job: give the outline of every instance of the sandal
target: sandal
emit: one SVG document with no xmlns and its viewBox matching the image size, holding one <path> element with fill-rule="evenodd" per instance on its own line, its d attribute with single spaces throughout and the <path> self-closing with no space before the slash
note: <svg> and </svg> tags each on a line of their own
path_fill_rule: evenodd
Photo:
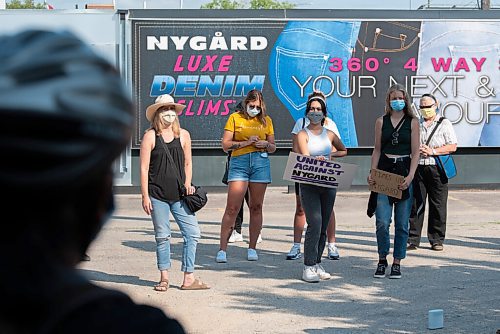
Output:
<svg viewBox="0 0 500 334">
<path fill-rule="evenodd" d="M 183 285 L 179 288 L 182 290 L 203 290 L 210 289 L 210 286 L 200 280 L 201 279 L 196 278 L 191 285 L 187 286 Z"/>
<path fill-rule="evenodd" d="M 157 291 L 162 292 L 166 292 L 168 290 L 169 286 L 169 281 L 167 280 L 161 280 L 158 284 L 154 286 L 154 290 Z"/>
</svg>

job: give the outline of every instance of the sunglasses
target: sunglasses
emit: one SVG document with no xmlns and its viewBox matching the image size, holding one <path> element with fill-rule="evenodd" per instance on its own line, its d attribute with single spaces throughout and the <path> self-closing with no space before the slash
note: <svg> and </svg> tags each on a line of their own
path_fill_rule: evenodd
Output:
<svg viewBox="0 0 500 334">
<path fill-rule="evenodd" d="M 175 106 L 171 105 L 169 106 L 165 106 L 159 109 L 158 111 L 162 112 L 163 111 L 169 111 L 173 110 L 174 111 L 176 110 Z"/>
<path fill-rule="evenodd" d="M 427 106 L 420 105 L 419 108 L 420 109 L 430 108 L 434 106 L 436 104 L 432 104 Z"/>
<path fill-rule="evenodd" d="M 398 141 L 399 133 L 397 132 L 393 132 L 392 135 L 393 138 L 391 142 L 393 146 L 399 145 L 398 144 L 399 142 Z"/>
<path fill-rule="evenodd" d="M 250 109 L 254 109 L 254 108 L 260 111 L 263 109 L 259 106 L 257 106 L 252 104 L 248 104 L 248 106 Z"/>
</svg>

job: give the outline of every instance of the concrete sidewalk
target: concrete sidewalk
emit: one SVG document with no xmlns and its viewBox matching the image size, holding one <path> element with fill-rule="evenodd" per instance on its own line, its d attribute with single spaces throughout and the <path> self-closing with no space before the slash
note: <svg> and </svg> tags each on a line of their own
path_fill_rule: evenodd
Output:
<svg viewBox="0 0 500 334">
<path fill-rule="evenodd" d="M 198 247 L 196 275 L 211 285 L 213 289 L 202 291 L 183 291 L 179 289 L 181 283 L 180 260 L 182 249 L 182 239 L 177 225 L 173 223 L 171 286 L 168 292 L 156 292 L 151 288 L 159 278 L 156 263 L 154 232 L 150 218 L 142 211 L 140 195 L 117 195 L 117 211 L 89 251 L 92 261 L 81 265 L 81 272 L 98 284 L 125 291 L 136 301 L 161 307 L 166 313 L 180 320 L 190 333 L 427 333 L 427 312 L 431 309 L 444 309 L 444 329 L 431 332 L 442 333 L 495 333 L 500 327 L 500 191 L 450 191 L 447 236 L 444 252 L 432 251 L 424 239 L 423 248 L 409 252 L 402 264 L 403 278 L 399 280 L 373 279 L 377 258 L 374 219 L 366 216 L 368 192 L 339 192 L 335 206 L 337 218 L 337 239 L 341 257 L 339 261 L 323 260 L 323 266 L 334 276 L 331 280 L 313 284 L 300 281 L 304 260 L 286 261 L 285 256 L 292 244 L 295 195 L 286 193 L 286 187 L 271 188 L 267 191 L 264 206 L 263 242 L 258 244 L 259 262 L 246 261 L 247 242 L 228 245 L 228 264 L 218 264 L 213 260 L 218 249 L 220 222 L 225 206 L 226 194 L 217 193 L 209 194 L 209 204 L 197 214 L 203 235 Z M 245 211 L 244 238 L 248 239 L 248 211 Z"/>
</svg>

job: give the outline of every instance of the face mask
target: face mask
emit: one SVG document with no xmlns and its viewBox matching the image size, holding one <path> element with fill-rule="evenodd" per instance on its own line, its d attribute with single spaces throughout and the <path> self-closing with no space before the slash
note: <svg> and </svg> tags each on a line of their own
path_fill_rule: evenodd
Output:
<svg viewBox="0 0 500 334">
<path fill-rule="evenodd" d="M 307 118 L 309 119 L 312 124 L 316 124 L 321 123 L 321 122 L 324 118 L 323 112 L 319 111 L 321 112 L 310 112 L 307 114 Z"/>
<path fill-rule="evenodd" d="M 391 108 L 396 111 L 402 111 L 405 107 L 406 105 L 404 100 L 391 100 L 390 103 Z"/>
<path fill-rule="evenodd" d="M 253 108 L 247 107 L 246 111 L 249 116 L 253 118 L 253 117 L 257 116 L 260 112 L 260 110 L 255 107 L 256 108 Z"/>
<path fill-rule="evenodd" d="M 427 119 L 430 118 L 434 117 L 436 114 L 436 110 L 432 108 L 421 108 L 420 111 L 423 117 Z"/>
<path fill-rule="evenodd" d="M 164 122 L 169 123 L 173 123 L 176 117 L 176 112 L 172 110 L 168 110 L 161 113 L 161 115 L 160 115 Z"/>
</svg>

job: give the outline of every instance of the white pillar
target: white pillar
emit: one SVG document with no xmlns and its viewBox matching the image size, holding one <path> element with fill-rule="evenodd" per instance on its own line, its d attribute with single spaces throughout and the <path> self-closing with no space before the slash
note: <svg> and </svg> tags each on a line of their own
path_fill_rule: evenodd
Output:
<svg viewBox="0 0 500 334">
<path fill-rule="evenodd" d="M 6 9 L 6 0 L 0 0 L 0 10 L 5 9 Z"/>
</svg>

